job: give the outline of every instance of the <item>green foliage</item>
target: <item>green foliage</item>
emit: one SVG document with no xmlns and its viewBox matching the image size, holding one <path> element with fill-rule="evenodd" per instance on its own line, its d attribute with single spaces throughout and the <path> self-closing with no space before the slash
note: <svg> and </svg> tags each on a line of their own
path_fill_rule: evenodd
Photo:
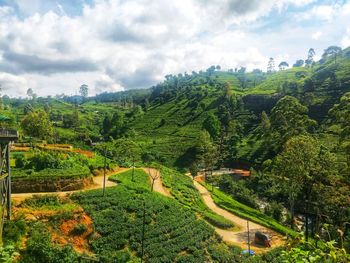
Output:
<svg viewBox="0 0 350 263">
<path fill-rule="evenodd" d="M 191 178 L 180 173 L 170 169 L 163 166 L 161 169 L 161 177 L 163 182 L 165 186 L 169 188 L 171 193 L 180 203 L 189 208 L 203 215 L 204 218 L 213 225 L 223 229 L 228 228 L 234 227 L 234 224 L 230 221 L 221 216 L 214 213 L 205 205 L 199 193 L 193 184 Z"/>
<path fill-rule="evenodd" d="M 250 189 L 245 186 L 243 181 L 236 181 L 232 179 L 230 175 L 226 175 L 221 177 L 217 184 L 221 190 L 230 195 L 234 199 L 241 203 L 242 203 L 253 208 L 258 209 L 257 197 L 256 196 Z"/>
<path fill-rule="evenodd" d="M 115 262 L 122 252 L 128 251 L 138 257 L 141 257 L 141 244 L 143 215 L 145 207 L 145 223 L 144 260 L 148 262 L 175 262 L 198 262 L 210 261 L 210 256 L 206 251 L 206 246 L 220 242 L 215 238 L 214 230 L 201 220 L 196 219 L 195 214 L 188 209 L 184 208 L 176 201 L 151 192 L 148 190 L 126 188 L 122 185 L 114 188 L 109 188 L 105 197 L 101 197 L 101 191 L 91 191 L 74 195 L 73 199 L 82 205 L 94 220 L 95 229 L 101 236 L 91 241 L 91 245 L 95 253 L 100 254 L 100 260 L 104 262 Z"/>
<path fill-rule="evenodd" d="M 53 127 L 46 112 L 41 110 L 37 111 L 36 111 L 28 113 L 22 121 L 21 126 L 25 134 L 31 137 L 34 137 L 42 139 L 48 139 L 52 138 L 53 134 Z"/>
<path fill-rule="evenodd" d="M 203 127 L 206 131 L 207 130 L 211 137 L 215 140 L 219 138 L 221 128 L 220 127 L 220 123 L 218 119 L 215 115 L 211 114 L 209 114 L 207 118 L 206 118 L 203 123 Z"/>
<path fill-rule="evenodd" d="M 3 263 L 10 263 L 14 262 L 14 260 L 19 254 L 20 253 L 16 252 L 15 247 L 11 245 L 10 245 L 3 247 L 4 246 L 0 246 L 0 262 Z"/>
<path fill-rule="evenodd" d="M 81 259 L 79 255 L 75 253 L 72 247 L 68 245 L 62 247 L 54 244 L 51 241 L 51 236 L 45 225 L 41 223 L 34 223 L 32 227 L 31 226 L 30 237 L 26 243 L 26 247 L 21 256 L 20 262 L 27 263 L 48 263 L 65 262 L 70 263 L 83 262 L 87 262 Z"/>
<path fill-rule="evenodd" d="M 316 122 L 310 119 L 307 115 L 308 109 L 299 102 L 296 98 L 289 96 L 285 96 L 277 102 L 276 106 L 272 109 L 270 117 L 270 121 L 271 125 L 269 130 L 267 132 L 271 134 L 271 143 L 277 146 L 277 150 L 290 138 L 296 135 L 304 134 L 317 124 Z"/>
<path fill-rule="evenodd" d="M 257 210 L 240 203 L 233 199 L 228 195 L 224 193 L 218 189 L 215 189 L 212 193 L 212 197 L 217 205 L 241 217 L 245 218 L 272 229 L 280 233 L 295 236 L 295 232 L 288 228 L 283 226 L 273 219 L 264 214 Z M 205 185 L 208 190 L 211 190 L 211 186 Z"/>
<path fill-rule="evenodd" d="M 35 208 L 40 208 L 44 206 L 50 206 L 50 207 L 54 206 L 58 206 L 62 203 L 61 202 L 60 198 L 56 195 L 52 195 L 54 194 L 50 195 L 35 195 L 31 198 L 28 198 L 24 200 L 21 204 L 21 206 Z"/>
<path fill-rule="evenodd" d="M 273 218 L 277 221 L 280 222 L 282 221 L 282 217 L 283 207 L 282 205 L 276 202 L 272 202 L 270 203 L 269 203 L 265 206 L 264 211 L 265 214 Z"/>
<path fill-rule="evenodd" d="M 291 217 L 294 218 L 294 204 L 298 197 L 303 201 L 307 200 L 317 204 L 316 207 L 322 207 L 320 202 L 327 191 L 324 186 L 334 180 L 335 170 L 335 156 L 330 153 L 328 149 L 320 145 L 318 141 L 309 136 L 302 135 L 300 136 L 294 137 L 287 141 L 282 152 L 275 158 L 274 162 L 273 171 L 278 177 L 275 179 L 279 181 L 279 184 L 284 186 L 285 190 L 288 194 L 288 199 L 290 206 Z M 304 196 L 300 194 L 304 192 Z"/>
<path fill-rule="evenodd" d="M 346 253 L 344 249 L 337 247 L 335 241 L 321 242 L 316 242 L 312 240 L 308 241 L 303 237 L 298 237 L 296 240 L 292 240 L 288 250 L 282 251 L 282 254 L 279 258 L 280 262 L 295 262 L 328 263 L 332 262 L 337 263 L 345 263 L 350 261 L 350 255 Z"/>
<path fill-rule="evenodd" d="M 72 230 L 70 232 L 71 235 L 80 235 L 84 233 L 87 229 L 86 225 L 82 224 L 76 224 Z"/>
<path fill-rule="evenodd" d="M 47 168 L 37 172 L 33 170 L 23 169 L 12 169 L 12 174 L 14 179 L 18 178 L 30 180 L 32 179 L 45 178 L 55 177 L 58 178 L 85 178 L 91 176 L 91 173 L 88 167 L 83 167 L 79 165 L 74 166 L 67 169 L 51 169 Z"/>
<path fill-rule="evenodd" d="M 147 173 L 141 169 L 135 169 L 134 177 L 134 181 L 132 181 L 132 174 L 133 172 L 131 168 L 130 170 L 129 170 L 125 172 L 116 174 L 109 177 L 109 180 L 117 182 L 119 184 L 121 184 L 128 188 L 132 188 L 136 189 L 137 188 L 146 189 L 150 190 L 150 182 L 148 177 L 149 177 Z"/>
<path fill-rule="evenodd" d="M 18 168 L 24 168 L 25 164 L 25 160 L 24 155 L 16 155 L 15 158 L 15 167 Z"/>
<path fill-rule="evenodd" d="M 6 244 L 15 244 L 19 242 L 21 238 L 25 235 L 27 229 L 27 225 L 23 217 L 16 217 L 11 220 L 7 220 L 4 222 L 3 231 L 3 240 L 4 238 Z"/>
<path fill-rule="evenodd" d="M 72 165 L 72 163 L 69 163 L 66 158 L 63 154 L 54 152 L 50 152 L 38 151 L 39 152 L 34 152 L 34 154 L 28 158 L 26 163 L 25 166 L 26 169 L 33 169 L 36 171 L 40 171 L 47 168 L 52 169 L 59 169 L 70 168 Z"/>
<path fill-rule="evenodd" d="M 79 154 L 67 154 L 65 155 L 58 152 L 52 151 L 35 151 L 30 153 L 26 159 L 22 157 L 24 155 L 16 155 L 16 168 L 13 169 L 13 174 L 14 178 L 31 179 L 41 177 L 57 177 L 68 178 L 70 177 L 83 178 L 87 177 L 91 174 L 90 169 L 93 170 L 102 166 L 101 164 L 96 162 L 97 157 L 89 159 Z M 18 167 L 19 164 L 22 167 Z"/>
</svg>

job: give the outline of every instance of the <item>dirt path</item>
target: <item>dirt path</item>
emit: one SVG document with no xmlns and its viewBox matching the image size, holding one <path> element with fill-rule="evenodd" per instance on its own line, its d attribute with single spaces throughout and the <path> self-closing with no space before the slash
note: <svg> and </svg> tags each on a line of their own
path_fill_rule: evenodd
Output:
<svg viewBox="0 0 350 263">
<path fill-rule="evenodd" d="M 33 196 L 34 195 L 40 195 L 55 194 L 59 196 L 64 196 L 71 193 L 78 192 L 95 189 L 99 189 L 103 187 L 103 182 L 104 178 L 103 174 L 99 174 L 99 175 L 93 177 L 93 184 L 83 189 L 70 191 L 52 192 L 48 192 L 28 193 L 15 193 L 11 195 L 11 199 L 15 201 L 16 202 L 20 202 L 27 198 L 29 198 Z M 130 168 L 118 168 L 117 170 L 109 171 L 106 175 L 106 187 L 111 187 L 117 185 L 116 183 L 108 180 L 108 177 L 113 175 L 116 174 L 121 173 L 129 169 Z"/>
<path fill-rule="evenodd" d="M 241 229 L 237 231 L 224 230 L 219 228 L 215 228 L 216 232 L 222 237 L 225 242 L 232 243 L 246 249 L 248 245 L 247 239 L 248 237 L 247 224 L 247 220 L 239 217 L 217 206 L 211 196 L 209 191 L 203 186 L 199 182 L 193 181 L 196 188 L 200 193 L 205 203 L 211 210 L 220 215 L 231 221 Z M 254 237 L 256 230 L 270 235 L 272 242 L 272 248 L 283 245 L 284 243 L 284 237 L 280 234 L 274 231 L 256 223 L 249 221 L 251 248 L 253 250 L 256 252 L 266 252 L 270 248 L 265 248 L 261 246 L 254 244 Z"/>
<path fill-rule="evenodd" d="M 154 181 L 153 190 L 165 196 L 173 198 L 169 191 L 163 184 L 161 179 L 161 175 L 159 175 L 159 177 Z M 155 177 L 159 171 L 153 168 L 143 168 L 144 171 L 148 174 L 149 174 L 150 180 L 152 184 L 152 178 L 150 177 Z"/>
</svg>

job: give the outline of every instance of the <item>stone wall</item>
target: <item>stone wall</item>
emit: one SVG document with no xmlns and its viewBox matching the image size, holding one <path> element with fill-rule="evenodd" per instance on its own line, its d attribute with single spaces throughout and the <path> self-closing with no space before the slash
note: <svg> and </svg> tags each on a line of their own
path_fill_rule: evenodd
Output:
<svg viewBox="0 0 350 263">
<path fill-rule="evenodd" d="M 93 177 L 87 178 L 34 178 L 30 179 L 12 178 L 12 193 L 21 193 L 42 192 L 48 192 L 69 191 L 82 189 L 92 184 L 93 184 Z"/>
</svg>

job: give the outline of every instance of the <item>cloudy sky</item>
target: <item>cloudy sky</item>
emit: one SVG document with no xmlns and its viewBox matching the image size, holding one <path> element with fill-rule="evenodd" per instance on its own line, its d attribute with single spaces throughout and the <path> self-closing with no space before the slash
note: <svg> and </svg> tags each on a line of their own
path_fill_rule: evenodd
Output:
<svg viewBox="0 0 350 263">
<path fill-rule="evenodd" d="M 319 57 L 325 48 L 331 45 L 350 46 L 350 1 L 304 0 L 134 0 L 0 0 L 0 86 L 3 94 L 24 97 L 28 88 L 32 88 L 38 95 L 76 94 L 81 84 L 87 84 L 91 94 L 109 91 L 149 87 L 161 81 L 165 74 L 196 71 L 218 64 L 225 69 L 244 66 L 249 69 L 258 68 L 265 69 L 269 57 L 274 57 L 277 64 L 284 59 L 291 64 L 297 59 L 306 58 L 308 48 L 313 47 Z"/>
</svg>

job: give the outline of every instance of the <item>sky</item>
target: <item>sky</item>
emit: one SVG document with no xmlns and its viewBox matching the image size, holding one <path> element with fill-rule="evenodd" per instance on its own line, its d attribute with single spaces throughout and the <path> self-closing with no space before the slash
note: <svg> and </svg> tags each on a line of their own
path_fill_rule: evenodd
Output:
<svg viewBox="0 0 350 263">
<path fill-rule="evenodd" d="M 269 57 L 273 57 L 277 65 L 282 61 L 286 61 L 291 65 L 298 59 L 306 59 L 308 48 L 314 48 L 318 59 L 328 46 L 335 45 L 345 48 L 350 46 L 350 1 L 308 0 L 135 0 L 0 0 L 0 82 L 1 94 L 13 97 L 25 97 L 27 89 L 31 88 L 40 96 L 61 94 L 72 95 L 77 94 L 82 84 L 88 84 L 90 96 L 98 93 L 150 87 L 162 81 L 165 75 L 204 70 L 212 65 L 219 65 L 224 69 L 245 67 L 249 70 L 259 68 L 265 71 Z"/>
</svg>

